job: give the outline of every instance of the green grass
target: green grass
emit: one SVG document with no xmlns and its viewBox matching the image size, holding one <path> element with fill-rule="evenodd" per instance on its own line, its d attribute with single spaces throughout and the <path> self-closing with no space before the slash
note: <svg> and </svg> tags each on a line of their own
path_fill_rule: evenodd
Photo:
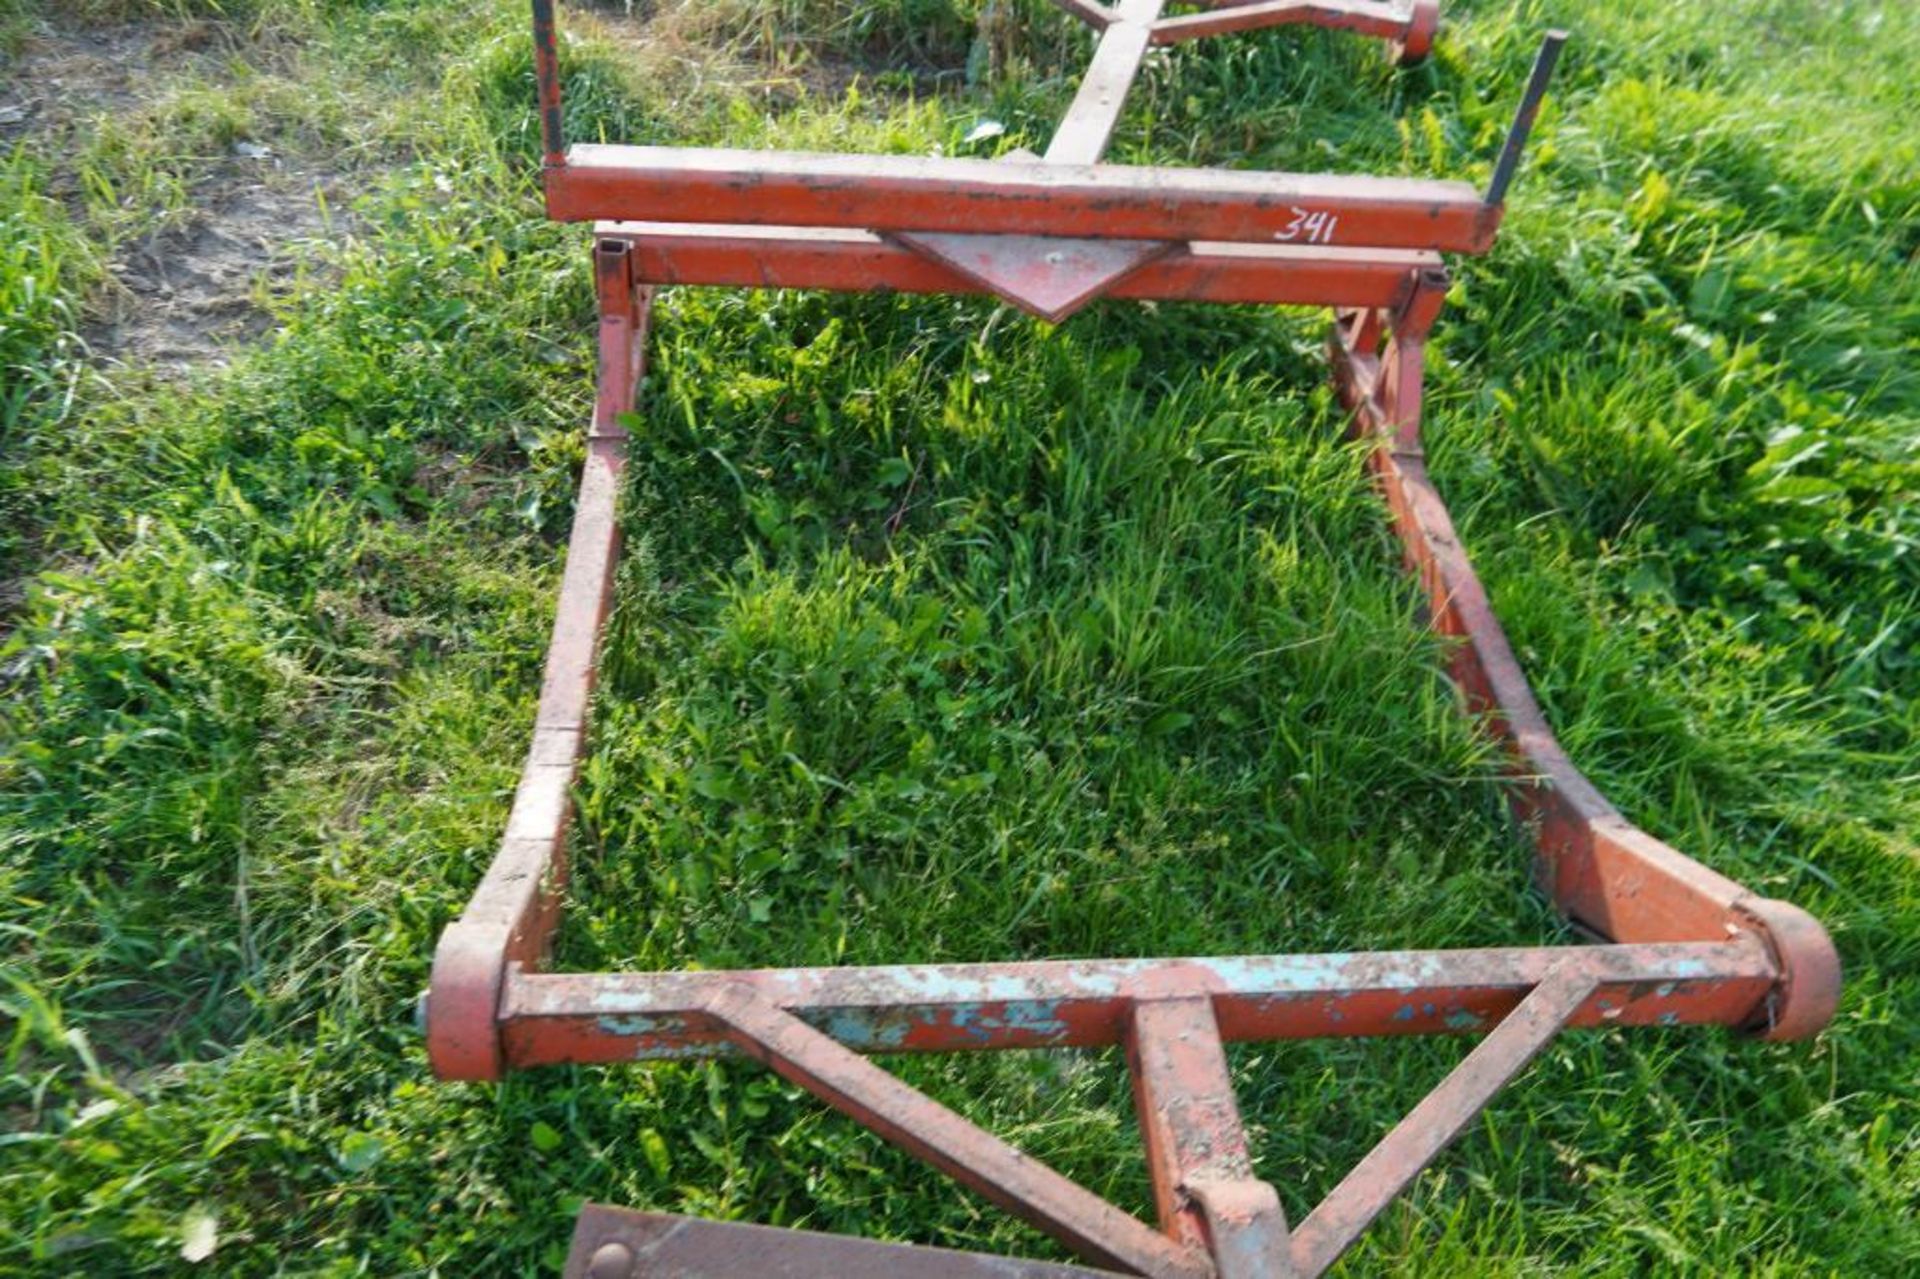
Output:
<svg viewBox="0 0 1920 1279">
<path fill-rule="evenodd" d="M 554 1269 L 581 1199 L 1043 1255 L 1052 1247 L 764 1072 L 730 1064 L 543 1071 L 492 1088 L 434 1083 L 409 1017 L 433 944 L 492 854 L 525 741 L 591 386 L 585 233 L 539 220 L 528 49 L 519 4 L 257 0 L 242 6 L 112 4 L 91 20 L 211 21 L 236 38 L 231 92 L 184 66 L 112 126 L 17 142 L 0 169 L 0 578 L 24 584 L 0 649 L 0 1273 L 172 1273 L 211 1221 L 219 1274 L 541 1274 Z M 1567 936 L 1526 885 L 1526 855 L 1491 782 L 1498 761 L 1457 714 L 1384 521 L 1325 389 L 1318 315 L 1104 303 L 1055 330 L 983 301 L 673 291 L 663 295 L 624 509 L 629 538 L 580 803 L 579 874 L 560 959 L 593 968 L 1523 944 Z M 1894 3 L 1640 0 L 1606 5 L 1458 2 L 1433 67 L 1396 75 L 1367 43 L 1294 32 L 1180 48 L 1139 85 L 1113 152 L 1126 160 L 1485 176 L 1539 29 L 1560 21 L 1576 36 L 1496 251 L 1463 263 L 1434 342 L 1429 435 L 1436 473 L 1527 668 L 1576 759 L 1637 821 L 1715 867 L 1821 916 L 1849 966 L 1841 1014 L 1813 1045 L 1771 1046 L 1699 1029 L 1573 1036 L 1554 1046 L 1368 1234 L 1347 1273 L 1900 1273 L 1920 1267 L 1920 802 L 1920 149 L 1907 100 L 1920 23 Z M 952 153 L 1044 143 L 1085 41 L 1044 7 L 808 0 L 759 7 L 687 0 L 645 27 L 570 13 L 569 102 L 581 137 Z M 346 157 L 364 195 L 275 306 L 281 327 L 231 369 L 178 384 L 91 366 L 74 335 L 120 245 L 195 206 L 236 128 L 291 157 Z M 1459 1042 L 1250 1045 L 1233 1053 L 1261 1165 L 1296 1219 L 1464 1050 Z M 1112 1054 L 996 1054 L 890 1062 L 912 1081 L 1122 1203 L 1146 1202 L 1123 1067 Z M 6 39 L 51 11 L 8 0 Z M 982 118 L 1008 126 L 984 148 L 963 140 Z"/>
</svg>

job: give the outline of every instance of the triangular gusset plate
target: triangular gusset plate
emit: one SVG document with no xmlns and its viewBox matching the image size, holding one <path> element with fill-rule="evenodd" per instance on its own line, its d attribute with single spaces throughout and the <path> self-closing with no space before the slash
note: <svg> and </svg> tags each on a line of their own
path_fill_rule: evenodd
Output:
<svg viewBox="0 0 1920 1279">
<path fill-rule="evenodd" d="M 1056 324 L 1105 292 L 1112 284 L 1173 248 L 1173 242 L 1124 239 L 1092 239 L 1021 235 L 983 235 L 956 233 L 900 232 L 891 236 L 901 245 L 945 265 L 1016 306 Z"/>
</svg>

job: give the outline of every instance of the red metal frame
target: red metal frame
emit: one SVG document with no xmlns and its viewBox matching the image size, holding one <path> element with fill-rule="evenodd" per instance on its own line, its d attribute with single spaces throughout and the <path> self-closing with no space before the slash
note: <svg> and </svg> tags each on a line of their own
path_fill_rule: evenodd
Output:
<svg viewBox="0 0 1920 1279">
<path fill-rule="evenodd" d="M 1164 0 L 1056 0 L 1101 33 L 1094 59 L 1047 155 L 983 161 L 563 145 L 551 0 L 533 0 L 548 209 L 556 218 L 596 219 L 595 274 L 600 316 L 598 397 L 531 748 L 500 850 L 462 916 L 442 934 L 425 1009 L 430 1057 L 442 1078 L 487 1079 L 535 1065 L 740 1054 L 759 1061 L 1107 1269 L 1151 1275 L 1319 1275 L 1553 1036 L 1566 1027 L 1721 1024 L 1777 1039 L 1806 1038 L 1828 1023 L 1838 998 L 1839 962 L 1825 931 L 1799 908 L 1752 893 L 1633 826 L 1573 767 L 1542 715 L 1425 469 L 1419 435 L 1424 344 L 1448 287 L 1440 252 L 1486 249 L 1561 39 L 1549 36 L 1485 197 L 1457 183 L 1126 168 L 1097 163 L 1148 46 L 1293 22 L 1383 38 L 1403 63 L 1426 55 L 1439 20 L 1435 0 L 1255 0 L 1167 18 Z M 542 972 L 566 877 L 570 792 L 587 731 L 596 652 L 620 546 L 616 503 L 654 286 L 669 284 L 993 294 L 1056 321 L 1098 296 L 1333 306 L 1334 377 L 1439 632 L 1460 638 L 1449 667 L 1467 705 L 1508 748 L 1512 807 L 1534 833 L 1541 890 L 1606 944 L 1490 950 L 664 973 L 571 974 Z M 1431 1033 L 1482 1033 L 1471 1053 L 1316 1207 L 1291 1228 L 1273 1187 L 1255 1178 L 1222 1047 L 1227 1041 Z M 866 1060 L 865 1053 L 1124 1046 L 1156 1200 L 1157 1230 L 1001 1142 Z M 578 1222 L 568 1273 L 605 1279 L 634 1274 L 1064 1276 L 1094 1273 L 1078 1267 L 710 1223 L 589 1205 Z"/>
</svg>

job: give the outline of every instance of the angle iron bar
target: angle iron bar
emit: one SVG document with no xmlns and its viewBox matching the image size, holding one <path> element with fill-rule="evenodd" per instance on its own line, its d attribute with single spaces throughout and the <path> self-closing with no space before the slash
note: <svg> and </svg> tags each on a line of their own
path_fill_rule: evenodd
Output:
<svg viewBox="0 0 1920 1279">
<path fill-rule="evenodd" d="M 1567 38 L 1565 30 L 1553 29 L 1544 35 L 1490 181 L 1484 199 L 1490 207 L 1503 204 L 1544 99 L 1547 87 Z"/>
<path fill-rule="evenodd" d="M 549 168 L 561 166 L 566 162 L 560 75 L 558 64 L 554 0 L 531 0 L 536 88 L 544 165 Z"/>
</svg>

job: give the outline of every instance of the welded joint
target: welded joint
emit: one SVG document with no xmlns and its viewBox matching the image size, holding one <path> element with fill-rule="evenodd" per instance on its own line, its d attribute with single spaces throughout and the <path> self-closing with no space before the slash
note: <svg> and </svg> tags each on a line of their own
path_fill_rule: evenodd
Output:
<svg viewBox="0 0 1920 1279">
<path fill-rule="evenodd" d="M 1213 1271 L 1200 1250 L 1162 1235 L 1091 1191 L 989 1133 L 740 982 L 727 982 L 703 1000 L 703 1012 L 741 1051 L 894 1144 L 1032 1224 L 1094 1264 L 1167 1279 L 1204 1279 Z"/>
<path fill-rule="evenodd" d="M 1391 317 L 1391 330 L 1394 338 L 1424 341 L 1429 334 L 1444 304 L 1447 293 L 1451 286 L 1451 277 L 1446 267 L 1437 265 L 1420 268 L 1410 273 L 1407 291 Z"/>
<path fill-rule="evenodd" d="M 1398 457 L 1422 457 L 1420 437 L 1426 340 L 1441 309 L 1450 285 L 1450 276 L 1444 267 L 1432 266 L 1410 272 L 1404 296 L 1384 322 L 1390 338 L 1371 368 L 1356 362 L 1352 365 L 1361 398 L 1368 403 L 1375 430 L 1389 439 L 1389 446 Z M 1336 331 L 1336 341 L 1347 346 L 1350 358 L 1355 352 L 1358 329 L 1353 332 Z"/>
</svg>

